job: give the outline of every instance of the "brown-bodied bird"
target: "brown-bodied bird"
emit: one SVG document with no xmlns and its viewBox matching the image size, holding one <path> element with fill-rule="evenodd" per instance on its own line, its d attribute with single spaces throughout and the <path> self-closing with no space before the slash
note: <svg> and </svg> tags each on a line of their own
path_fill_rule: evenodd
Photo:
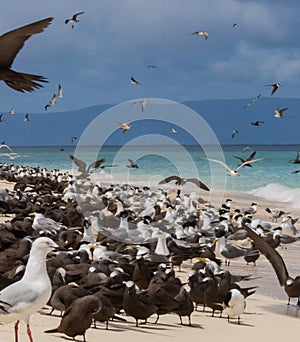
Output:
<svg viewBox="0 0 300 342">
<path fill-rule="evenodd" d="M 254 151 L 254 153 L 253 151 L 247 159 L 242 159 L 244 158 L 237 156 L 235 156 L 233 157 L 240 160 L 243 165 L 243 163 L 247 162 L 247 163 L 243 166 L 251 167 L 253 166 L 249 163 L 248 162 L 251 161 L 254 157 L 256 153 L 256 151 Z M 241 164 L 237 165 L 240 166 Z"/>
<path fill-rule="evenodd" d="M 45 333 L 54 333 L 58 332 L 63 333 L 68 336 L 74 338 L 79 335 L 83 335 L 84 342 L 86 341 L 85 334 L 87 329 L 91 326 L 93 319 L 94 314 L 98 311 L 100 307 L 100 303 L 96 297 L 92 295 L 88 295 L 83 297 L 76 299 L 69 307 L 65 312 L 58 327 L 56 328 L 45 331 Z"/>
<path fill-rule="evenodd" d="M 281 85 L 280 83 L 276 83 L 272 84 L 266 85 L 272 88 L 271 92 L 271 96 L 274 94 Z"/>
<path fill-rule="evenodd" d="M 272 266 L 277 276 L 278 280 L 280 284 L 284 289 L 288 297 L 288 306 L 290 303 L 290 298 L 298 297 L 297 303 L 298 307 L 300 304 L 300 276 L 297 276 L 293 279 L 289 274 L 283 259 L 279 253 L 272 247 L 261 237 L 253 230 L 245 224 L 243 226 L 247 232 L 249 236 L 254 242 L 257 249 L 268 259 Z"/>
<path fill-rule="evenodd" d="M 53 18 L 50 17 L 27 25 L 8 32 L 0 36 L 0 49 L 1 53 L 0 58 L 0 80 L 2 80 L 10 87 L 19 92 L 31 92 L 43 86 L 38 82 L 47 82 L 46 78 L 42 76 L 17 72 L 11 69 L 11 67 L 18 52 L 23 48 L 25 41 L 35 34 L 43 32 L 46 27 L 52 22 Z"/>
<path fill-rule="evenodd" d="M 79 177 L 84 177 L 88 176 L 91 172 L 95 170 L 99 167 L 105 162 L 105 158 L 102 158 L 93 162 L 87 167 L 86 163 L 81 160 L 77 158 L 72 155 L 70 155 L 70 157 L 78 168 L 78 170 L 81 174 L 80 173 Z"/>
<path fill-rule="evenodd" d="M 86 13 L 84 12 L 79 12 L 75 14 L 71 17 L 73 18 L 67 19 L 65 20 L 65 24 L 72 23 L 72 29 L 74 29 L 74 23 L 76 23 L 80 21 L 76 18 L 80 15 Z"/>
<path fill-rule="evenodd" d="M 203 183 L 199 180 L 195 178 L 182 178 L 174 175 L 169 177 L 168 177 L 160 181 L 159 184 L 163 184 L 168 183 L 172 181 L 175 181 L 175 184 L 179 186 L 182 186 L 188 182 L 194 183 L 197 186 L 202 189 L 206 191 L 210 191 L 208 187 Z"/>
</svg>

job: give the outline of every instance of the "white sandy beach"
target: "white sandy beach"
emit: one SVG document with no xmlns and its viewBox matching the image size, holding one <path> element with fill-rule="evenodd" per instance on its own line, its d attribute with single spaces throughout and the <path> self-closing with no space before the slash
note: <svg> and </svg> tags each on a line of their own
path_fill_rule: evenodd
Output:
<svg viewBox="0 0 300 342">
<path fill-rule="evenodd" d="M 105 330 L 104 324 L 97 323 L 97 329 L 91 327 L 86 333 L 86 341 L 93 342 L 104 339 L 108 341 L 137 342 L 142 340 L 146 342 L 163 341 L 205 340 L 224 341 L 250 341 L 267 338 L 274 342 L 286 339 L 290 336 L 297 337 L 299 328 L 300 308 L 295 305 L 296 299 L 292 299 L 292 305 L 287 306 L 287 297 L 284 291 L 279 285 L 277 278 L 271 266 L 264 256 L 260 256 L 256 267 L 247 265 L 243 259 L 232 261 L 228 269 L 235 274 L 251 274 L 259 279 L 241 283 L 243 287 L 258 285 L 257 292 L 246 299 L 247 305 L 245 313 L 241 317 L 241 324 L 237 325 L 236 320 L 232 320 L 228 323 L 227 318 L 211 317 L 211 312 L 208 308 L 206 312 L 196 311 L 192 314 L 192 321 L 193 327 L 179 325 L 179 318 L 174 314 L 162 315 L 158 324 L 153 324 L 155 317 L 150 317 L 149 324 L 136 326 L 133 318 L 122 315 L 128 322 L 120 322 L 114 321 L 109 323 L 109 330 Z M 49 308 L 45 308 L 39 313 L 34 314 L 31 319 L 31 328 L 34 340 L 44 342 L 73 340 L 61 334 L 45 334 L 44 331 L 58 326 L 60 319 L 57 315 L 48 316 Z M 268 206 L 289 211 L 294 218 L 300 215 L 300 209 L 289 210 L 288 203 L 279 203 L 267 201 L 247 194 L 229 192 L 224 198 L 230 197 L 234 200 L 233 207 L 247 207 L 255 200 L 258 204 L 258 210 L 256 217 L 269 221 L 269 217 L 264 209 Z M 285 249 L 277 249 L 282 255 L 292 276 L 299 274 L 298 258 L 300 242 Z M 1 341 L 14 341 L 13 324 L 0 325 Z M 186 261 L 181 272 L 176 271 L 176 275 L 185 281 L 192 264 Z M 19 342 L 28 341 L 25 324 L 21 323 L 19 327 Z M 1 182 L 1 188 L 12 189 L 13 183 Z M 2 222 L 11 219 L 8 217 L 1 217 Z M 83 341 L 82 336 L 77 336 L 76 340 Z M 186 316 L 182 320 L 186 322 Z"/>
</svg>

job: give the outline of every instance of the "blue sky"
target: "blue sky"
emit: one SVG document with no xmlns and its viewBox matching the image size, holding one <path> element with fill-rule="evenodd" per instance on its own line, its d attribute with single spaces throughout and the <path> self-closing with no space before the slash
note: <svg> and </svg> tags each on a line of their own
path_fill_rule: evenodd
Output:
<svg viewBox="0 0 300 342">
<path fill-rule="evenodd" d="M 286 1 L 190 0 L 62 0 L 41 1 L 37 0 L 1 0 L 0 29 L 1 34 L 29 23 L 51 16 L 56 20 L 42 33 L 31 37 L 15 59 L 13 66 L 14 70 L 46 76 L 49 81 L 44 87 L 30 94 L 21 94 L 7 87 L 4 82 L 0 82 L 0 112 L 8 112 L 11 107 L 18 112 L 43 112 L 45 105 L 57 90 L 58 82 L 63 85 L 65 97 L 48 111 L 68 111 L 102 103 L 116 104 L 138 98 L 152 97 L 181 102 L 188 100 L 250 98 L 260 93 L 269 97 L 270 89 L 265 85 L 276 82 L 283 84 L 274 97 L 300 97 L 300 40 L 299 1 Z M 84 11 L 74 30 L 63 22 L 79 11 Z M 202 36 L 190 36 L 193 31 L 208 31 L 208 41 Z M 130 84 L 131 75 L 142 83 L 138 85 Z M 158 68 L 146 68 L 155 64 Z"/>
</svg>

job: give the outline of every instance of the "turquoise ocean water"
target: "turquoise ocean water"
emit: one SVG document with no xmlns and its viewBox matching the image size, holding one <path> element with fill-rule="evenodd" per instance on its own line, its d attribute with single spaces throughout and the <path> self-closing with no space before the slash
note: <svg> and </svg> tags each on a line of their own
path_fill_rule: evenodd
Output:
<svg viewBox="0 0 300 342">
<path fill-rule="evenodd" d="M 48 169 L 73 170 L 77 169 L 68 155 L 74 154 L 88 164 L 99 158 L 105 158 L 105 165 L 114 167 L 108 167 L 99 171 L 103 178 L 111 172 L 116 179 L 120 178 L 124 180 L 142 182 L 148 185 L 156 183 L 163 178 L 175 174 L 185 177 L 198 177 L 208 186 L 225 186 L 227 190 L 247 192 L 273 200 L 286 201 L 291 201 L 296 207 L 300 207 L 300 173 L 291 173 L 300 168 L 300 164 L 291 163 L 300 148 L 298 145 L 259 145 L 255 146 L 235 145 L 222 146 L 222 153 L 227 165 L 234 169 L 240 162 L 234 156 L 239 156 L 245 159 L 254 151 L 256 151 L 255 158 L 264 158 L 251 166 L 239 170 L 240 177 L 231 177 L 224 174 L 225 169 L 221 165 L 214 163 L 210 163 L 204 158 L 222 159 L 222 154 L 213 150 L 207 154 L 207 150 L 194 146 L 181 147 L 177 146 L 128 146 L 124 147 L 116 146 L 102 147 L 101 151 L 96 147 L 84 147 L 79 150 L 77 146 L 58 147 L 14 147 L 13 149 L 19 156 L 13 160 L 4 155 L 0 156 L 0 162 L 37 167 L 44 167 Z M 138 169 L 127 169 L 128 158 L 135 160 L 140 165 Z M 2 148 L 1 152 L 7 152 Z M 211 166 L 214 170 L 213 176 Z"/>
</svg>

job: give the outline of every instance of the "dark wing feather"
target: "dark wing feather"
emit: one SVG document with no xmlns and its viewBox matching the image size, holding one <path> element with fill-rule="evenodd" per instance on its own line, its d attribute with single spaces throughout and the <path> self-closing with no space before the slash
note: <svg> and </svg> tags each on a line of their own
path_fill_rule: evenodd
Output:
<svg viewBox="0 0 300 342">
<path fill-rule="evenodd" d="M 52 22 L 53 18 L 47 18 L 27 25 L 16 29 L 6 33 L 0 36 L 0 52 L 1 50 L 0 59 L 0 65 L 7 67 L 11 66 L 17 54 L 22 48 L 24 45 L 25 41 L 35 34 L 43 32 L 46 27 Z"/>
<path fill-rule="evenodd" d="M 74 14 L 72 18 L 72 20 L 77 20 L 77 16 L 78 16 L 85 13 L 86 12 L 80 12 L 75 14 Z"/>
<path fill-rule="evenodd" d="M 71 155 L 70 156 L 71 160 L 73 160 L 73 161 L 78 167 L 78 171 L 84 173 L 86 172 L 86 163 L 75 157 Z"/>
<path fill-rule="evenodd" d="M 249 161 L 253 159 L 256 153 L 256 151 L 255 151 L 251 153 L 250 156 L 245 160 L 248 161 Z"/>
<path fill-rule="evenodd" d="M 193 183 L 200 188 L 206 191 L 210 191 L 208 187 L 203 183 L 199 180 L 195 178 L 189 178 L 185 181 Z"/>
<path fill-rule="evenodd" d="M 181 178 L 177 176 L 173 175 L 173 176 L 168 177 L 160 181 L 158 184 L 162 184 L 169 183 L 169 182 L 174 180 L 181 183 Z"/>
<path fill-rule="evenodd" d="M 91 163 L 88 168 L 87 171 L 88 173 L 89 171 L 89 170 L 93 168 L 94 169 L 98 169 L 96 168 L 100 167 L 101 164 L 105 162 L 105 158 L 101 158 L 103 159 L 100 159 L 96 161 Z"/>
<path fill-rule="evenodd" d="M 286 282 L 289 277 L 287 269 L 283 259 L 280 254 L 257 234 L 249 227 L 247 225 L 243 225 L 244 228 L 247 232 L 250 238 L 254 241 L 256 249 L 257 248 L 263 254 L 264 254 L 271 264 L 278 278 L 279 282 L 281 286 L 285 286 Z"/>
</svg>

